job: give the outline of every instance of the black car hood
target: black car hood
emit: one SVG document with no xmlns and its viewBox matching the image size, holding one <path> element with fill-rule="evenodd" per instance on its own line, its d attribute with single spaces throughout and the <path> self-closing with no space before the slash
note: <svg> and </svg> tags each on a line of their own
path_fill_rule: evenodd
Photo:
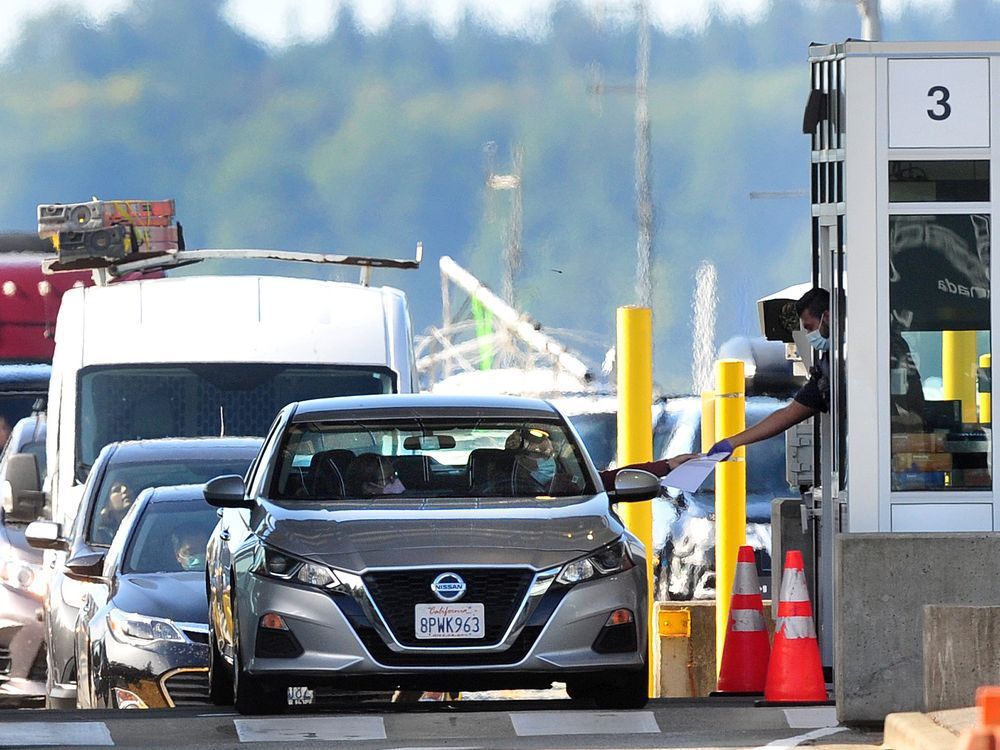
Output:
<svg viewBox="0 0 1000 750">
<path fill-rule="evenodd" d="M 193 623 L 208 624 L 208 610 L 205 586 L 205 574 L 203 570 L 187 572 L 121 575 L 117 581 L 117 589 L 113 596 L 114 606 L 123 611 L 172 620 L 179 623 Z"/>
<path fill-rule="evenodd" d="M 289 553 L 335 567 L 358 572 L 367 568 L 406 565 L 502 564 L 521 563 L 542 569 L 561 564 L 616 540 L 624 531 L 620 521 L 610 513 L 606 494 L 601 493 L 589 498 L 513 499 L 508 498 L 448 499 L 402 499 L 378 498 L 371 500 L 320 502 L 262 502 L 255 510 L 250 525 L 266 543 Z"/>
</svg>

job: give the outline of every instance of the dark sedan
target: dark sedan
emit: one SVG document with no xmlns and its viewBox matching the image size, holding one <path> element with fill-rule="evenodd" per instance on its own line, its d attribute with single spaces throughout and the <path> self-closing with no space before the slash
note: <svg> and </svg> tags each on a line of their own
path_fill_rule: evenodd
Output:
<svg viewBox="0 0 1000 750">
<path fill-rule="evenodd" d="M 36 547 L 56 550 L 44 607 L 47 665 L 46 702 L 51 707 L 74 707 L 76 703 L 76 662 L 74 656 L 74 630 L 79 609 L 90 592 L 99 585 L 103 558 L 126 512 L 140 492 L 149 487 L 202 482 L 221 471 L 243 473 L 257 454 L 261 442 L 259 438 L 176 438 L 112 443 L 102 449 L 82 489 L 82 497 L 77 515 L 70 530 L 50 521 L 36 521 L 25 530 L 29 543 Z"/>
<path fill-rule="evenodd" d="M 208 636 L 204 562 L 206 542 L 218 519 L 215 509 L 205 503 L 202 484 L 152 488 L 142 493 L 122 523 L 104 559 L 103 584 L 92 589 L 80 611 L 76 626 L 77 702 L 80 707 L 129 708 L 153 708 L 207 702 Z"/>
</svg>

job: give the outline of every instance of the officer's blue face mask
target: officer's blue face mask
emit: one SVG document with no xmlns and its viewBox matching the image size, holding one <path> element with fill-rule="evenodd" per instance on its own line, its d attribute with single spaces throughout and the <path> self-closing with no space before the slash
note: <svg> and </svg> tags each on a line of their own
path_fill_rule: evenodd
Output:
<svg viewBox="0 0 1000 750">
<path fill-rule="evenodd" d="M 822 335 L 818 328 L 815 330 L 807 332 L 806 336 L 809 343 L 814 349 L 820 352 L 827 352 L 830 348 L 830 340 Z"/>
</svg>

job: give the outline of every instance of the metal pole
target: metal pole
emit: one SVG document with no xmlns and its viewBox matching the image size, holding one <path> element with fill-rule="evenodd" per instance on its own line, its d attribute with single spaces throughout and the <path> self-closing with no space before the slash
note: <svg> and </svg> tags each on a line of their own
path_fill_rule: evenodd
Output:
<svg viewBox="0 0 1000 750">
<path fill-rule="evenodd" d="M 882 37 L 881 22 L 879 4 L 879 0 L 857 0 L 857 5 L 859 13 L 861 17 L 861 38 L 870 41 L 880 41 Z"/>
<path fill-rule="evenodd" d="M 618 462 L 619 466 L 652 460 L 652 421 L 650 417 L 650 406 L 652 402 L 652 314 L 650 308 L 628 306 L 617 309 L 618 385 Z M 649 662 L 649 696 L 656 697 L 656 672 L 653 659 L 656 630 L 654 626 L 652 511 L 652 501 L 624 504 L 618 509 L 626 526 L 645 544 L 647 560 L 647 629 L 648 637 L 647 658 Z"/>
<path fill-rule="evenodd" d="M 728 625 L 730 601 L 739 549 L 746 543 L 746 476 L 745 447 L 740 446 L 730 459 L 719 463 L 715 470 L 715 494 L 716 536 L 715 564 L 716 596 L 716 673 L 719 671 Z M 745 393 L 744 364 L 742 360 L 725 359 L 718 362 L 718 380 L 715 404 L 715 428 L 717 437 L 727 437 L 743 431 L 745 427 Z"/>
<path fill-rule="evenodd" d="M 961 400 L 961 420 L 966 423 L 977 422 L 976 405 L 977 382 L 976 375 L 977 354 L 975 331 L 942 331 L 942 368 L 943 396 L 945 400 Z"/>
<path fill-rule="evenodd" d="M 992 421 L 991 386 L 986 384 L 991 383 L 991 377 L 987 377 L 982 384 L 986 390 L 979 390 L 979 402 L 978 406 L 979 422 L 983 424 L 990 424 Z M 991 353 L 985 353 L 979 357 L 979 367 L 988 376 L 991 372 Z"/>
<path fill-rule="evenodd" d="M 651 173 L 650 160 L 651 142 L 647 95 L 650 49 L 648 0 L 642 0 L 639 4 L 637 67 L 635 90 L 636 99 L 635 128 L 636 132 L 635 155 L 635 173 L 636 207 L 639 232 L 637 243 L 637 275 L 636 280 L 638 305 L 644 307 L 652 307 L 651 259 L 654 236 L 654 211 L 651 192 Z"/>
</svg>

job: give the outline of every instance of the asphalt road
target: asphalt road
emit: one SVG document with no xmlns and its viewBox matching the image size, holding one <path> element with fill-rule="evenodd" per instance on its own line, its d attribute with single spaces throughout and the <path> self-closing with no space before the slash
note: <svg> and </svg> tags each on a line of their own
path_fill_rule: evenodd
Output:
<svg viewBox="0 0 1000 750">
<path fill-rule="evenodd" d="M 191 707 L 154 711 L 53 711 L 25 709 L 0 711 L 0 747 L 48 746 L 230 748 L 252 743 L 256 748 L 323 747 L 372 749 L 445 748 L 522 748 L 534 750 L 545 748 L 791 748 L 801 746 L 863 750 L 879 748 L 883 736 L 877 731 L 837 727 L 833 707 L 758 708 L 746 698 L 659 699 L 638 711 L 608 711 L 578 708 L 564 700 L 483 701 L 463 700 L 453 703 L 387 704 L 343 704 L 271 717 L 241 717 L 230 710 Z"/>
</svg>

